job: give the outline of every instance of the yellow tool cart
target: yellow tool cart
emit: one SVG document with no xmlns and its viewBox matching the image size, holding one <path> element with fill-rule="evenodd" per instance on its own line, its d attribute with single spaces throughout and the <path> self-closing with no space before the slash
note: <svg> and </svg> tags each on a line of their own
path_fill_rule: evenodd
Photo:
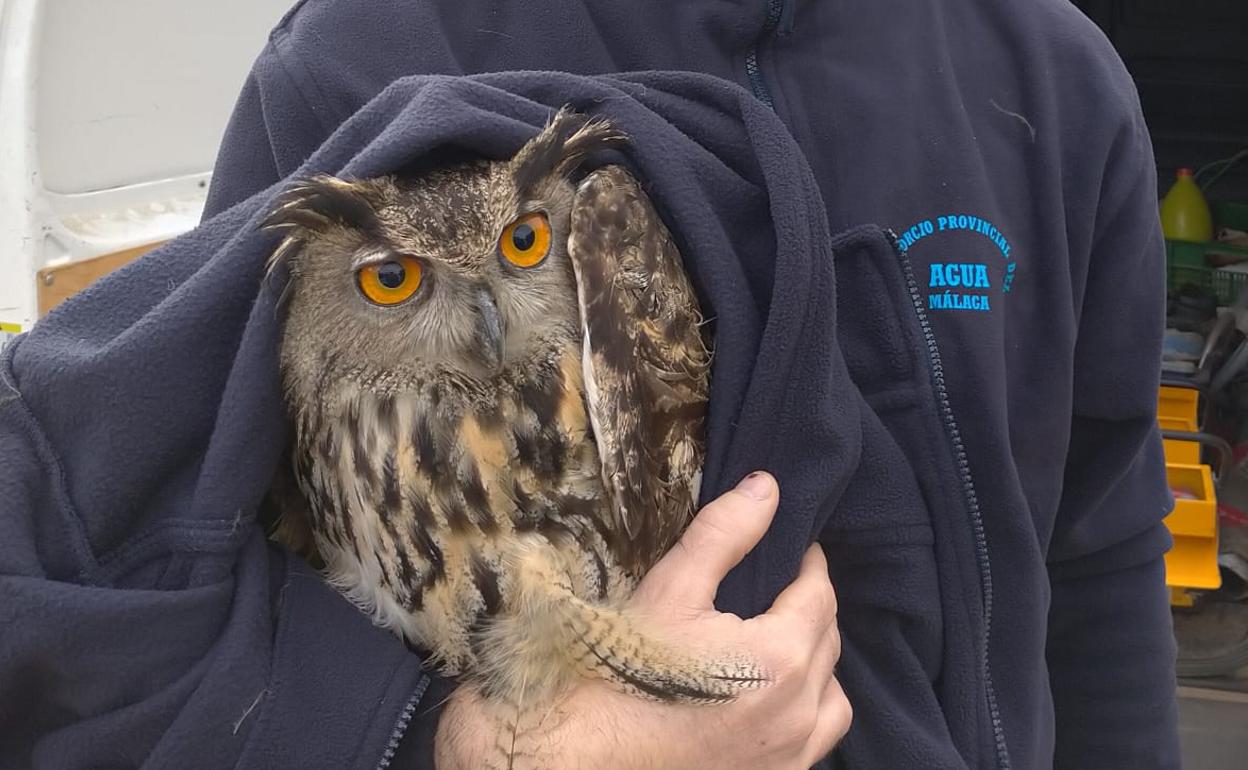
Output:
<svg viewBox="0 0 1248 770">
<path fill-rule="evenodd" d="M 1175 508 L 1165 521 L 1174 539 L 1174 546 L 1166 556 L 1167 583 L 1171 590 L 1172 605 L 1189 606 L 1194 602 L 1193 590 L 1216 590 L 1222 584 L 1218 564 L 1218 517 L 1215 478 L 1210 465 L 1201 463 L 1202 446 L 1207 446 L 1219 454 L 1219 472 L 1231 468 L 1231 449 L 1225 442 L 1200 430 L 1199 411 L 1200 392 L 1195 388 L 1176 385 L 1164 385 L 1160 388 L 1158 418 L 1164 440 L 1168 482 L 1176 500 Z"/>
</svg>

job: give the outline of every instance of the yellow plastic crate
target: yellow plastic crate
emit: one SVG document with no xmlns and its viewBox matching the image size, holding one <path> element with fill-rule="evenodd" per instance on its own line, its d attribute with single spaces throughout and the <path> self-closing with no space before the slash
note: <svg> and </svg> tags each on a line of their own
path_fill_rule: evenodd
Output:
<svg viewBox="0 0 1248 770">
<path fill-rule="evenodd" d="M 1171 421 L 1172 428 L 1179 430 L 1198 431 L 1197 411 L 1199 398 L 1199 393 L 1196 389 L 1171 386 L 1160 386 L 1158 409 L 1158 419 Z"/>
<path fill-rule="evenodd" d="M 1176 494 L 1175 510 L 1164 520 L 1174 538 L 1174 546 L 1165 556 L 1167 584 L 1174 589 L 1218 589 L 1221 580 L 1217 562 L 1218 548 L 1217 506 L 1210 467 L 1205 465 L 1168 464 L 1167 469 L 1168 482 L 1173 490 L 1190 492 L 1194 497 L 1187 500 Z"/>
<path fill-rule="evenodd" d="M 1192 465 L 1199 464 L 1200 460 L 1201 445 L 1195 441 L 1167 439 L 1163 441 L 1165 459 L 1169 463 L 1185 465 Z M 1159 417 L 1158 422 L 1162 430 L 1169 430 L 1194 432 L 1194 428 L 1185 421 L 1177 418 Z"/>
</svg>

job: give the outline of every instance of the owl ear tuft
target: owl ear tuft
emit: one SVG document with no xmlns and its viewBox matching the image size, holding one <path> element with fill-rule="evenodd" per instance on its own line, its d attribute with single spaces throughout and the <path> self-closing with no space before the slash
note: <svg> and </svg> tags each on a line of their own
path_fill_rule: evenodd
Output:
<svg viewBox="0 0 1248 770">
<path fill-rule="evenodd" d="M 550 175 L 569 177 L 593 152 L 620 145 L 628 138 L 605 119 L 593 119 L 566 106 L 558 110 L 542 131 L 520 150 L 513 161 L 515 181 L 521 193 L 531 193 Z"/>
<path fill-rule="evenodd" d="M 332 227 L 353 229 L 370 234 L 381 233 L 381 227 L 374 204 L 367 195 L 363 183 L 340 179 L 329 175 L 321 174 L 294 183 L 277 196 L 268 215 L 261 224 L 261 229 L 283 232 L 287 235 L 269 259 L 266 272 L 269 276 L 300 252 L 305 241 L 310 237 L 324 233 Z"/>
<path fill-rule="evenodd" d="M 309 233 L 321 233 L 333 226 L 345 227 L 368 232 L 376 232 L 381 230 L 374 203 L 367 197 L 363 184 L 321 174 L 294 183 L 277 197 L 272 209 L 262 224 L 262 228 L 268 230 L 305 231 Z"/>
</svg>

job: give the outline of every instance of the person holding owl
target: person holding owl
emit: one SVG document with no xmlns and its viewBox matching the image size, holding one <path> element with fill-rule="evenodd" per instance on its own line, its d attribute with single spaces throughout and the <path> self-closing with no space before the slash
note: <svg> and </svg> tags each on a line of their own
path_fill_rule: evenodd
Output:
<svg viewBox="0 0 1248 770">
<path fill-rule="evenodd" d="M 508 675 L 525 670 L 523 645 L 471 646 L 493 611 L 602 594 L 571 614 L 570 661 L 602 676 L 576 680 L 508 762 L 562 768 L 1178 768 L 1173 652 L 1163 568 L 1169 500 L 1154 412 L 1165 290 L 1151 145 L 1131 80 L 1111 46 L 1070 2 L 738 0 L 415 3 L 400 0 L 300 0 L 277 25 L 242 89 L 217 162 L 201 229 L 74 303 L 7 352 L 0 420 L 11 443 L 0 477 L 18 515 L 0 558 L 11 631 L 0 638 L 0 693 L 29 693 L 30 708 L 0 696 L 0 719 L 17 726 L 14 754 L 52 766 L 85 766 L 81 745 L 119 765 L 278 767 L 297 761 L 328 766 L 478 768 L 498 757 L 500 733 L 490 699 L 438 672 L 498 659 Z M 268 483 L 289 429 L 297 448 L 293 486 L 310 502 L 311 523 L 282 540 L 318 544 L 327 574 L 358 606 L 343 601 L 298 557 L 211 511 L 251 511 L 250 491 Z M 630 176 L 557 174 L 564 146 L 532 138 L 570 93 L 584 113 L 618 113 L 635 136 Z M 585 265 L 614 259 L 632 313 L 630 350 L 657 350 L 655 372 L 687 350 L 694 363 L 642 387 L 594 359 L 620 350 L 583 342 L 611 309 L 587 313 Z M 248 241 L 260 219 L 285 234 L 269 276 L 289 277 L 285 329 L 256 291 L 265 273 L 221 245 Z M 448 183 L 428 168 L 392 177 L 400 159 L 448 144 L 461 150 Z M 380 179 L 302 178 L 345 145 L 350 163 L 384 172 Z M 650 629 L 713 656 L 639 659 Z M 678 516 L 626 495 L 675 478 Z M 715 334 L 709 408 L 696 308 L 695 293 Z M 500 397 L 485 382 L 532 352 L 536 363 Z M 523 534 L 538 527 L 567 548 L 529 562 Z M 677 262 L 671 235 L 698 291 L 653 280 Z M 153 447 L 99 475 L 101 436 L 123 452 Z M 601 464 L 638 483 L 619 491 L 577 469 Z M 602 222 L 579 231 L 567 200 L 615 191 L 580 212 Z M 641 441 L 633 419 L 664 413 L 662 440 Z M 508 580 L 566 556 L 561 574 L 524 585 Z M 605 395 L 680 409 L 594 410 Z M 103 383 L 119 395 L 83 413 L 75 399 Z M 415 371 L 400 353 L 436 349 L 437 372 Z M 437 380 L 417 411 L 389 396 Z M 716 494 L 692 517 L 697 491 L 701 464 Z M 459 486 L 442 489 L 413 459 L 452 473 Z M 346 510 L 368 510 L 368 527 L 334 529 Z M 347 274 L 325 254 L 350 255 L 350 284 L 316 280 Z M 498 679 L 513 697 L 535 691 L 524 677 Z M 108 409 L 121 412 L 105 429 L 81 429 Z M 370 133 L 374 118 L 420 131 Z M 592 249 L 551 232 L 604 236 Z M 671 327 L 656 325 L 660 305 L 680 309 Z M 528 520 L 534 495 L 559 499 Z M 285 391 L 296 419 L 271 414 Z M 611 548 L 621 530 L 647 547 Z M 448 391 L 472 402 L 445 416 Z M 688 427 L 706 418 L 706 448 Z"/>
<path fill-rule="evenodd" d="M 1005 6 L 981 0 L 854 4 L 786 0 L 710 3 L 455 4 L 357 3 L 310 0 L 280 24 L 242 91 L 209 198 L 216 211 L 288 174 L 335 125 L 399 76 L 558 69 L 575 73 L 663 69 L 706 72 L 740 84 L 774 107 L 805 152 L 820 185 L 832 231 L 875 222 L 896 229 L 916 272 L 917 294 L 941 350 L 944 385 L 958 431 L 957 454 L 975 498 L 947 516 L 972 532 L 965 546 L 939 546 L 937 561 L 967 579 L 883 601 L 859 592 L 864 573 L 837 560 L 844 535 L 826 537 L 847 652 L 839 668 L 856 720 L 840 750 L 848 767 L 1172 767 L 1178 764 L 1171 639 L 1161 563 L 1168 537 L 1160 520 L 1169 506 L 1153 417 L 1164 294 L 1151 148 L 1131 81 L 1109 43 L 1073 5 L 1060 0 Z M 979 714 L 963 724 L 949 692 L 920 684 L 942 669 L 967 681 Z M 981 653 L 949 658 L 961 625 L 975 626 Z M 866 273 L 840 275 L 839 296 L 879 292 Z M 930 279 L 963 272 L 987 285 L 951 286 Z M 945 628 L 945 649 L 915 633 L 926 627 Z M 910 559 L 910 544 L 893 547 L 879 559 Z M 971 608 L 954 610 L 960 593 Z"/>
</svg>

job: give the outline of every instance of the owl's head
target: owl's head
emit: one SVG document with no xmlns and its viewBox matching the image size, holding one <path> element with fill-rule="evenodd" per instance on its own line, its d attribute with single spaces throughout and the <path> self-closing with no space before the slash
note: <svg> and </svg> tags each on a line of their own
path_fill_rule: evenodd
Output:
<svg viewBox="0 0 1248 770">
<path fill-rule="evenodd" d="M 272 261 L 289 269 L 282 363 L 315 367 L 332 358 L 341 367 L 379 373 L 412 368 L 435 368 L 473 379 L 490 378 L 579 332 L 575 282 L 566 249 L 576 170 L 590 153 L 624 140 L 610 125 L 563 109 L 510 160 L 473 162 L 412 174 L 351 181 L 321 175 L 296 184 L 281 195 L 264 226 L 287 233 Z"/>
</svg>

